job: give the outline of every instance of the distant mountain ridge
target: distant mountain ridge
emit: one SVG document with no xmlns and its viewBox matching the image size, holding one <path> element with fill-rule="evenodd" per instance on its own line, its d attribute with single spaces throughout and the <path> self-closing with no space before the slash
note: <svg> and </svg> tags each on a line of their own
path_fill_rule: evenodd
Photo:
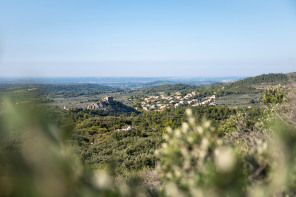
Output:
<svg viewBox="0 0 296 197">
<path fill-rule="evenodd" d="M 152 86 L 171 84 L 178 84 L 183 83 L 181 84 L 196 85 L 204 85 L 225 80 L 227 81 L 232 80 L 237 80 L 245 77 L 239 76 L 241 77 L 63 77 L 54 78 L 56 77 L 32 78 L 18 78 L 0 77 L 0 84 L 8 84 L 12 85 L 15 84 L 19 85 L 23 84 L 47 84 L 45 85 L 54 84 L 58 85 L 61 84 L 65 85 L 78 84 L 97 84 L 112 87 L 124 89 L 139 88 L 143 87 Z"/>
<path fill-rule="evenodd" d="M 275 85 L 280 83 L 284 84 L 288 83 L 288 79 L 289 79 L 287 74 L 281 74 L 283 73 L 276 74 L 270 73 L 272 74 L 263 74 L 258 76 L 246 78 L 235 82 L 230 84 L 242 85 L 246 85 L 245 84 L 249 85 L 260 84 L 264 83 L 267 84 L 273 84 Z"/>
</svg>

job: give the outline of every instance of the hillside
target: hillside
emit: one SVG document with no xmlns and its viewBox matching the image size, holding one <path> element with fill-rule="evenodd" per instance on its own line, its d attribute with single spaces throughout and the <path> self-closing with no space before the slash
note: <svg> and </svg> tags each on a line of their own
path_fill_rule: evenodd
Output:
<svg viewBox="0 0 296 197">
<path fill-rule="evenodd" d="M 263 90 L 267 88 L 273 87 L 279 84 L 284 85 L 290 85 L 295 83 L 295 79 L 296 73 L 289 73 L 287 74 L 265 74 L 240 80 L 232 83 L 226 84 L 218 84 L 212 85 L 212 88 L 215 89 L 217 97 L 216 103 L 219 105 L 225 105 L 233 107 L 240 106 L 238 107 L 257 106 L 257 107 L 261 106 L 261 99 L 263 95 Z"/>
<path fill-rule="evenodd" d="M 256 94 L 262 92 L 262 90 L 268 88 L 266 87 L 271 87 L 279 84 L 283 85 L 287 85 L 295 82 L 295 78 L 296 74 L 295 73 L 291 73 L 285 74 L 280 73 L 278 74 L 265 74 L 253 77 L 246 78 L 226 85 L 218 85 L 218 87 L 222 87 L 222 91 L 220 88 L 221 93 L 225 95 L 234 94 Z"/>
<path fill-rule="evenodd" d="M 171 84 L 165 85 L 151 86 L 138 89 L 137 88 L 137 92 L 145 94 L 160 92 L 170 93 L 174 91 L 191 90 L 196 88 L 198 86 L 182 84 L 178 83 L 179 84 Z"/>
<path fill-rule="evenodd" d="M 288 78 L 289 83 L 296 83 L 296 72 L 291 72 L 293 73 L 288 73 L 286 74 Z"/>
<path fill-rule="evenodd" d="M 196 92 L 196 94 L 189 99 L 197 100 L 200 102 L 204 101 L 205 99 L 214 95 L 216 96 L 216 104 L 221 105 L 225 105 L 231 107 L 244 107 L 255 106 L 257 107 L 262 106 L 260 100 L 262 97 L 264 89 L 275 86 L 279 84 L 284 85 L 289 85 L 296 82 L 296 73 L 292 73 L 284 74 L 280 73 L 278 74 L 265 74 L 253 77 L 246 78 L 241 80 L 230 83 L 225 84 L 225 83 L 218 82 L 207 85 L 202 86 L 181 84 L 177 84 L 154 86 L 136 89 L 133 93 L 134 96 L 129 97 L 134 101 L 135 106 L 140 107 L 141 102 L 143 106 L 144 99 L 155 98 L 168 98 L 165 96 L 170 96 L 178 94 L 178 97 L 182 98 L 192 94 L 192 92 Z M 176 103 L 178 99 L 169 100 L 163 101 L 165 104 L 174 102 Z M 182 102 L 186 103 L 187 99 L 183 101 L 181 98 Z M 148 106 L 152 104 L 148 102 Z M 162 103 L 156 103 L 160 105 Z"/>
<path fill-rule="evenodd" d="M 266 88 L 264 87 L 272 86 L 280 84 L 284 85 L 296 82 L 296 73 L 290 73 L 284 74 L 280 73 L 276 74 L 271 74 L 265 74 L 253 77 L 243 79 L 233 82 L 225 84 L 226 83 L 216 82 L 211 84 L 199 86 L 197 85 L 190 85 L 178 83 L 178 84 L 161 85 L 146 87 L 137 90 L 146 93 L 164 92 L 167 93 L 173 91 L 182 91 L 186 90 L 190 91 L 199 89 L 200 90 L 204 89 L 216 91 L 223 87 L 224 92 L 239 94 L 242 93 L 257 93 L 262 91 L 260 90 Z"/>
</svg>

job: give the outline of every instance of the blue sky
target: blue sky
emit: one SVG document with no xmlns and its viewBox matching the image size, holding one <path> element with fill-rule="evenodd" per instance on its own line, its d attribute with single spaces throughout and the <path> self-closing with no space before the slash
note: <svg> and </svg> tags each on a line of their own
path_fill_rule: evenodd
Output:
<svg viewBox="0 0 296 197">
<path fill-rule="evenodd" d="M 0 0 L 0 76 L 157 76 L 243 76 L 274 72 L 289 72 L 296 71 L 296 3 L 292 0 L 181 0 L 118 1 L 110 0 L 20 0 Z"/>
</svg>

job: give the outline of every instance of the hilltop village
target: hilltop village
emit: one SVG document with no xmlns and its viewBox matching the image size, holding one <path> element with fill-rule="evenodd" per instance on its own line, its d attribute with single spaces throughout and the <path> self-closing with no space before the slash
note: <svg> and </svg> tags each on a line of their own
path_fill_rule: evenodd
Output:
<svg viewBox="0 0 296 197">
<path fill-rule="evenodd" d="M 89 110 L 101 110 L 111 112 L 134 112 L 138 113 L 138 111 L 137 111 L 131 107 L 128 106 L 123 104 L 122 102 L 116 101 L 113 100 L 113 97 L 108 96 L 103 99 L 98 101 L 91 104 L 86 108 Z"/>
<path fill-rule="evenodd" d="M 181 105 L 198 106 L 207 104 L 215 106 L 216 105 L 215 100 L 216 96 L 214 95 L 201 99 L 197 99 L 196 96 L 198 93 L 193 91 L 193 92 L 187 94 L 182 96 L 181 92 L 176 92 L 172 94 L 166 96 L 164 92 L 160 92 L 159 91 L 157 95 L 152 95 L 148 97 L 145 97 L 141 98 L 140 103 L 140 107 L 135 107 L 136 111 L 142 109 L 146 111 L 155 110 L 161 111 L 169 107 L 175 107 L 175 108 Z M 113 100 L 113 97 L 108 96 L 101 100 L 93 103 L 88 106 L 87 109 L 92 110 L 106 110 L 110 109 L 110 107 L 118 106 L 119 102 Z"/>
<path fill-rule="evenodd" d="M 181 105 L 185 105 L 186 104 L 190 106 L 198 106 L 207 104 L 212 105 L 216 105 L 215 100 L 216 96 L 214 95 L 205 98 L 201 100 L 196 98 L 196 95 L 198 95 L 198 93 L 193 91 L 193 92 L 187 94 L 182 96 L 181 92 L 176 92 L 172 94 L 166 96 L 164 92 L 158 92 L 158 94 L 156 95 L 152 95 L 148 97 L 142 97 L 140 103 L 141 108 L 146 111 L 152 110 L 156 110 L 161 111 L 168 107 L 175 107 L 175 108 Z M 138 108 L 134 108 L 138 110 L 139 110 L 139 106 Z"/>
<path fill-rule="evenodd" d="M 88 106 L 87 109 L 104 109 L 108 107 L 108 105 L 113 104 L 114 102 L 113 97 L 105 97 L 103 100 L 96 102 Z"/>
</svg>

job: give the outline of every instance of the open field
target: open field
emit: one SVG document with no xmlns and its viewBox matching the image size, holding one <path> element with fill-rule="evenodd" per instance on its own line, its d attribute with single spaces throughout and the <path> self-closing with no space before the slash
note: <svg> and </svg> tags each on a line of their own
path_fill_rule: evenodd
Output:
<svg viewBox="0 0 296 197">
<path fill-rule="evenodd" d="M 234 95 L 228 95 L 217 98 L 216 99 L 216 104 L 219 105 L 224 105 L 232 107 L 243 107 L 254 106 L 258 107 L 262 106 L 260 103 L 260 98 L 264 95 L 261 93 L 259 94 L 252 94 Z"/>
</svg>

